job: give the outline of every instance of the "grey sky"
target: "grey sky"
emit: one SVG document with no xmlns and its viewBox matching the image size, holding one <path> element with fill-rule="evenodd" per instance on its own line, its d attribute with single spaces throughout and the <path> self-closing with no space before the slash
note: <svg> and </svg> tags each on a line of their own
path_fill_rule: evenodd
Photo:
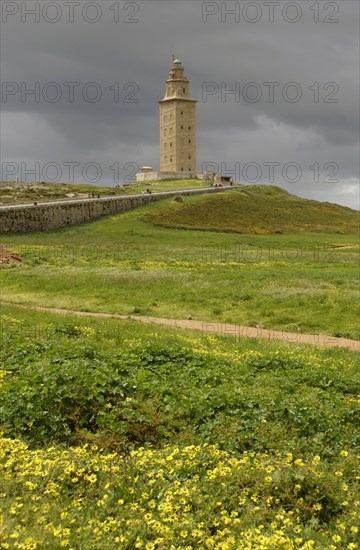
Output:
<svg viewBox="0 0 360 550">
<path fill-rule="evenodd" d="M 211 162 L 225 173 L 232 172 L 243 183 L 270 183 L 272 170 L 274 183 L 298 195 L 359 208 L 359 5 L 357 1 L 320 2 L 296 1 L 218 2 L 153 0 L 80 2 L 72 1 L 11 2 L 3 0 L 2 5 L 1 43 L 2 87 L 1 159 L 4 175 L 18 169 L 19 179 L 38 162 L 37 175 L 26 179 L 50 179 L 60 167 L 62 181 L 69 181 L 70 168 L 67 163 L 73 162 L 74 181 L 83 182 L 85 176 L 96 179 L 96 169 L 86 163 L 96 163 L 101 169 L 100 184 L 114 184 L 119 171 L 120 180 L 129 178 L 137 165 L 150 165 L 158 169 L 159 142 L 158 101 L 163 98 L 172 49 L 183 62 L 193 98 L 198 99 L 198 169 Z M 21 98 L 21 90 L 34 88 L 37 81 L 40 88 L 40 98 L 28 95 Z M 99 101 L 91 102 L 96 93 L 101 94 Z M 73 102 L 69 101 L 71 86 L 73 82 Z M 29 10 L 37 10 L 38 22 Z M 57 163 L 45 172 L 47 163 Z M 237 94 L 225 94 L 233 88 Z M 269 96 L 273 87 L 274 100 Z"/>
</svg>

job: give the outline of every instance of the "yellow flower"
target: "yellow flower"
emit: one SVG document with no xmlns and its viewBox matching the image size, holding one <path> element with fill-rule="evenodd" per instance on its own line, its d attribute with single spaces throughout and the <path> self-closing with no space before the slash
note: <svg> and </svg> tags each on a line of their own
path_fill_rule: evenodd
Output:
<svg viewBox="0 0 360 550">
<path fill-rule="evenodd" d="M 91 483 L 95 483 L 97 479 L 97 476 L 94 474 L 90 474 L 92 475 L 86 475 L 85 474 L 84 479 L 88 480 Z"/>
</svg>

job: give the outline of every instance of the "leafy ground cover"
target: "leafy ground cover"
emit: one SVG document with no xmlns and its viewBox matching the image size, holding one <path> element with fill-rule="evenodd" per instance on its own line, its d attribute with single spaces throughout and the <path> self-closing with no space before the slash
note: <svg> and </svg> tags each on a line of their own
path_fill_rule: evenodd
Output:
<svg viewBox="0 0 360 550">
<path fill-rule="evenodd" d="M 360 415 L 358 353 L 341 348 L 321 348 L 188 332 L 124 321 L 61 317 L 3 307 L 1 316 L 0 429 L 2 433 L 0 459 L 3 480 L 1 488 L 3 520 L 1 526 L 2 548 L 74 548 L 215 549 L 246 548 L 357 549 L 359 514 Z"/>
<path fill-rule="evenodd" d="M 291 331 L 322 332 L 335 336 L 359 339 L 359 237 L 356 233 L 342 234 L 338 232 L 338 221 L 334 221 L 329 232 L 288 232 L 281 234 L 240 234 L 164 228 L 145 221 L 143 217 L 166 216 L 174 208 L 200 208 L 211 199 L 204 197 L 186 197 L 181 204 L 170 199 L 78 226 L 51 232 L 4 236 L 2 240 L 8 249 L 20 255 L 24 262 L 1 270 L 2 299 L 11 302 L 79 310 L 127 314 L 140 314 L 182 319 L 191 318 L 201 320 L 255 326 L 260 323 L 266 328 Z M 353 211 L 343 208 L 343 227 L 353 225 Z M 232 201 L 239 191 L 233 190 L 218 195 Z M 252 198 L 254 205 L 258 203 L 261 194 Z M 272 205 L 269 201 L 267 215 L 271 216 Z M 304 206 L 313 201 L 303 201 Z"/>
</svg>

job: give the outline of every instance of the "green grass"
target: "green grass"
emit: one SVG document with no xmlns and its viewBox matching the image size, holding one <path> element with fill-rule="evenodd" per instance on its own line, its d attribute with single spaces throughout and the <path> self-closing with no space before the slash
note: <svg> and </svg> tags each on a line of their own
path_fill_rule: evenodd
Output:
<svg viewBox="0 0 360 550">
<path fill-rule="evenodd" d="M 133 312 L 173 318 L 189 318 L 254 326 L 258 324 L 273 328 L 295 331 L 300 327 L 306 332 L 320 331 L 333 335 L 359 339 L 359 239 L 355 233 L 343 234 L 336 232 L 337 225 L 327 232 L 290 232 L 282 234 L 239 234 L 172 229 L 151 225 L 143 219 L 150 216 L 166 214 L 176 203 L 172 198 L 79 226 L 50 232 L 3 236 L 2 242 L 23 257 L 24 262 L 1 270 L 2 299 L 18 303 L 92 311 L 128 314 Z M 180 207 L 200 206 L 210 198 L 186 197 Z M 231 199 L 237 191 L 229 191 L 221 195 Z M 343 215 L 346 222 L 347 209 L 343 209 Z"/>
<path fill-rule="evenodd" d="M 1 305 L 0 316 L 0 437 L 1 501 L 0 547 L 6 549 L 78 549 L 135 550 L 245 549 L 356 550 L 359 533 L 360 403 L 359 353 L 343 348 L 323 348 L 286 342 L 230 336 L 227 332 L 191 331 L 129 321 L 78 317 L 70 312 L 63 316 Z M 181 204 L 170 199 L 82 225 L 44 233 L 5 235 L 2 243 L 22 256 L 24 262 L 1 268 L 1 299 L 23 304 L 115 313 L 137 313 L 249 325 L 319 332 L 359 339 L 359 238 L 353 231 L 355 215 L 349 209 L 333 210 L 334 220 L 330 226 L 326 206 L 303 201 L 302 222 L 314 228 L 310 214 L 317 212 L 324 231 L 289 231 L 284 221 L 284 233 L 243 234 L 227 232 L 213 205 L 222 204 L 227 223 L 237 223 L 238 211 L 227 203 L 244 192 L 233 191 L 214 197 L 186 197 Z M 251 203 L 262 203 L 263 228 L 270 230 L 275 201 L 282 195 L 287 210 L 298 201 L 273 188 L 259 188 Z M 190 209 L 202 230 L 165 228 L 148 220 L 170 219 Z M 203 231 L 208 212 L 217 231 Z M 261 225 L 254 217 L 253 232 Z"/>
<path fill-rule="evenodd" d="M 338 205 L 299 198 L 277 187 L 265 185 L 241 186 L 231 194 L 225 194 L 213 195 L 204 200 L 197 197 L 190 202 L 176 204 L 172 208 L 152 213 L 145 219 L 154 224 L 171 228 L 190 229 L 242 233 L 282 233 L 292 231 L 335 231 L 341 233 L 358 233 L 360 228 L 360 212 Z"/>
<path fill-rule="evenodd" d="M 209 182 L 198 180 L 167 180 L 160 182 L 129 183 L 119 188 L 106 186 L 100 186 L 85 184 L 51 183 L 20 184 L 10 189 L 6 187 L 6 182 L 2 182 L 0 186 L 0 203 L 29 202 L 43 200 L 62 199 L 67 198 L 70 193 L 74 198 L 78 198 L 84 195 L 87 196 L 93 193 L 102 196 L 131 194 L 134 193 L 140 193 L 150 187 L 154 192 L 159 191 L 165 191 L 181 189 L 198 188 L 209 186 Z"/>
<path fill-rule="evenodd" d="M 82 548 L 131 549 L 244 548 L 356 549 L 359 519 L 359 387 L 358 353 L 343 349 L 326 349 L 245 338 L 239 339 L 123 321 L 63 317 L 3 307 L 1 313 L 0 428 L 2 432 L 0 462 L 2 468 L 1 507 L 3 518 L 1 526 L 2 548 Z"/>
</svg>

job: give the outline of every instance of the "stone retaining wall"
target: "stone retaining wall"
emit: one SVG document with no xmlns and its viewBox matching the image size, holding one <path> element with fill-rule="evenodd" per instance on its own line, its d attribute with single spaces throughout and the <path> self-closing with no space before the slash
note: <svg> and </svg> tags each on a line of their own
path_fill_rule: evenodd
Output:
<svg viewBox="0 0 360 550">
<path fill-rule="evenodd" d="M 178 195 L 190 195 L 225 191 L 235 187 L 225 187 L 221 188 L 205 188 L 147 194 L 111 197 L 96 199 L 89 199 L 58 202 L 14 206 L 0 206 L 0 233 L 13 233 L 51 230 L 78 224 L 147 204 L 151 202 Z"/>
</svg>

